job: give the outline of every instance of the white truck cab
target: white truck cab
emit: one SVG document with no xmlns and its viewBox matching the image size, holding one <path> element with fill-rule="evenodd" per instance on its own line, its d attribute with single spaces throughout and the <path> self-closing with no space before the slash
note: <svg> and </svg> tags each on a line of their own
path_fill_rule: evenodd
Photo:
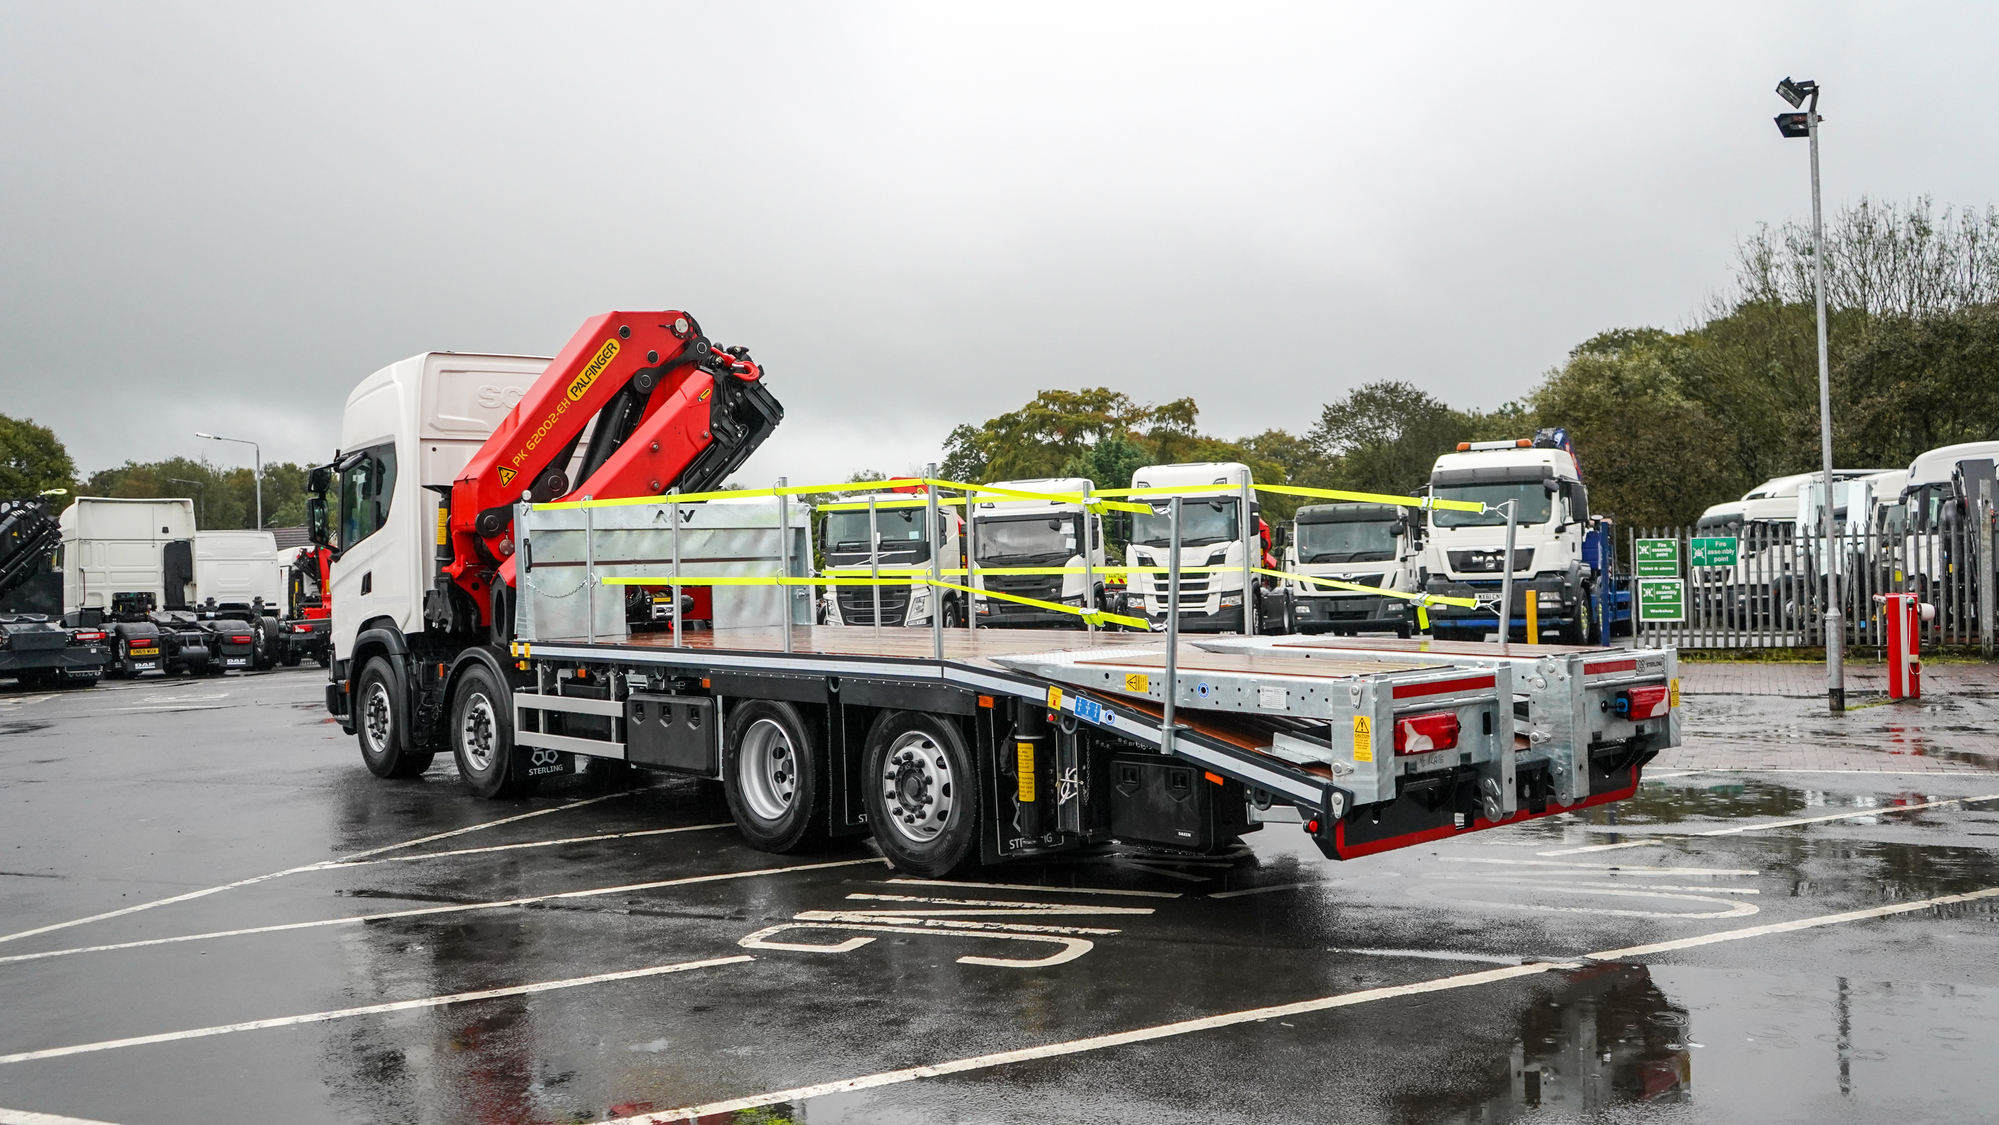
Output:
<svg viewBox="0 0 1999 1125">
<path fill-rule="evenodd" d="M 1512 569 L 1514 603 L 1506 614 L 1508 632 L 1526 627 L 1525 601 L 1528 590 L 1535 594 L 1537 623 L 1542 630 L 1558 630 L 1563 644 L 1593 643 L 1601 634 L 1591 607 L 1603 576 L 1585 555 L 1585 538 L 1608 538 L 1595 530 L 1577 463 L 1564 432 L 1543 430 L 1533 439 L 1460 443 L 1457 452 L 1439 456 L 1432 469 L 1431 492 L 1436 499 L 1484 503 L 1485 513 L 1434 509 L 1429 514 L 1429 540 L 1425 550 L 1429 593 L 1458 597 L 1493 596 L 1500 592 L 1505 572 L 1506 514 L 1492 509 L 1511 501 L 1517 505 Z M 1489 634 L 1500 621 L 1492 609 L 1441 606 L 1430 609 L 1436 637 Z"/>
<path fill-rule="evenodd" d="M 541 357 L 428 352 L 388 365 L 363 380 L 348 397 L 325 509 L 316 511 L 334 553 L 330 571 L 332 601 L 344 609 L 333 616 L 333 659 L 347 660 L 361 631 L 385 627 L 403 635 L 424 632 L 423 594 L 431 588 L 441 489 L 448 490 L 462 468 L 550 362 Z"/>
<path fill-rule="evenodd" d="M 875 569 L 929 568 L 935 549 L 940 570 L 963 569 L 962 515 L 952 508 L 939 509 L 939 528 L 929 527 L 927 486 L 911 485 L 878 493 L 844 494 L 834 504 L 823 505 L 820 538 L 825 576 L 869 577 Z M 879 586 L 831 586 L 825 599 L 827 625 L 930 626 L 933 606 L 929 584 L 912 579 L 906 582 Z M 964 605 L 958 591 L 945 590 L 941 599 L 945 627 L 964 625 Z M 945 580 L 962 585 L 962 576 Z"/>
<path fill-rule="evenodd" d="M 284 590 L 275 535 L 271 532 L 243 529 L 198 531 L 193 538 L 193 588 L 189 596 L 190 604 L 255 605 L 274 615 L 284 604 Z"/>
<path fill-rule="evenodd" d="M 1250 468 L 1240 463 L 1190 463 L 1142 467 L 1132 475 L 1133 489 L 1182 488 L 1189 490 L 1182 502 L 1179 561 L 1182 571 L 1179 595 L 1180 630 L 1200 632 L 1292 632 L 1290 591 L 1251 580 L 1246 568 L 1266 566 L 1266 544 L 1260 532 L 1260 505 L 1255 501 Z M 1126 560 L 1133 568 L 1127 586 L 1128 611 L 1148 620 L 1156 632 L 1165 629 L 1169 588 L 1165 569 L 1170 565 L 1170 516 L 1156 509 L 1166 494 L 1133 497 L 1136 502 L 1154 504 L 1154 514 L 1133 514 Z M 1246 585 L 1253 593 L 1246 607 L 1244 594 Z"/>
<path fill-rule="evenodd" d="M 1107 563 L 1101 517 L 1075 501 L 1017 498 L 990 493 L 977 499 L 968 535 L 975 573 L 968 584 L 975 588 L 1076 607 L 1103 606 L 1103 568 Z M 973 597 L 977 625 L 994 627 L 1077 626 L 1075 616 L 980 594 Z M 1037 478 L 999 482 L 993 487 L 1052 494 L 1080 494 L 1093 486 L 1086 478 Z M 1010 569 L 1062 568 L 1074 572 L 1052 575 L 988 573 L 987 568 Z M 1088 565 L 1093 574 L 1079 572 Z"/>
<path fill-rule="evenodd" d="M 80 497 L 57 517 L 62 536 L 63 606 L 66 613 L 92 608 L 110 614 L 121 600 L 143 598 L 152 610 L 184 607 L 187 587 L 193 580 L 191 544 L 197 534 L 194 501 L 182 498 L 142 499 Z"/>
<path fill-rule="evenodd" d="M 1286 572 L 1405 593 L 1419 592 L 1424 578 L 1420 515 L 1393 505 L 1358 503 L 1332 503 L 1303 506 L 1296 512 L 1282 567 Z M 1379 594 L 1370 594 L 1284 579 L 1294 591 L 1297 632 L 1354 635 L 1363 632 L 1392 631 L 1402 638 L 1410 637 L 1416 616 L 1410 600 Z"/>
<path fill-rule="evenodd" d="M 1926 591 L 1931 585 L 1943 583 L 1953 567 L 1955 546 L 1950 535 L 1963 525 L 1971 513 L 1968 505 L 1976 500 L 1977 480 L 1993 476 L 1993 465 L 1999 462 L 1999 440 L 1953 444 L 1924 452 L 1911 463 L 1898 498 L 1904 506 L 1905 541 L 1904 552 L 1908 574 Z"/>
</svg>

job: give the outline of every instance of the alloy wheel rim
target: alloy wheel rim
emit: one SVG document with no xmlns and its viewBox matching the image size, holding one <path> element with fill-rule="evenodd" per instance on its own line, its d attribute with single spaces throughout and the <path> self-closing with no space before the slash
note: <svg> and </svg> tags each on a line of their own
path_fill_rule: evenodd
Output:
<svg viewBox="0 0 1999 1125">
<path fill-rule="evenodd" d="M 370 753 L 379 756 L 386 753 L 390 742 L 392 718 L 391 706 L 386 686 L 378 681 L 371 684 L 365 706 L 363 728 L 368 736 Z"/>
<path fill-rule="evenodd" d="M 784 728 L 774 720 L 762 719 L 751 725 L 744 735 L 738 757 L 740 788 L 744 802 L 755 816 L 766 821 L 777 821 L 789 812 L 796 797 L 798 765 L 796 748 Z"/>
<path fill-rule="evenodd" d="M 460 744 L 469 765 L 478 772 L 486 772 L 493 762 L 494 714 L 489 698 L 482 692 L 473 694 L 469 699 L 460 726 Z"/>
<path fill-rule="evenodd" d="M 954 803 L 952 770 L 940 744 L 927 733 L 912 730 L 896 739 L 886 753 L 881 778 L 883 801 L 892 828 L 900 836 L 913 843 L 924 844 L 934 841 L 944 830 Z"/>
</svg>

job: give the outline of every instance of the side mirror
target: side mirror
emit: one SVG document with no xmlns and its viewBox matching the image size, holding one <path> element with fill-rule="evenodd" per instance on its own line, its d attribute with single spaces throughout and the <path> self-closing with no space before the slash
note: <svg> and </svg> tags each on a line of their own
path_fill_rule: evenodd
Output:
<svg viewBox="0 0 1999 1125">
<path fill-rule="evenodd" d="M 1543 479 L 1543 484 L 1544 490 L 1548 496 L 1552 497 L 1558 495 L 1562 489 L 1562 482 L 1554 478 L 1550 477 Z"/>
<path fill-rule="evenodd" d="M 313 495 L 308 497 L 306 506 L 307 510 L 308 536 L 311 542 L 317 546 L 324 547 L 331 547 L 328 532 L 326 502 L 323 495 Z"/>
<path fill-rule="evenodd" d="M 1391 534 L 1398 537 L 1407 534 L 1409 529 L 1406 520 L 1399 519 L 1390 524 Z"/>
<path fill-rule="evenodd" d="M 332 473 L 330 465 L 315 466 L 309 471 L 306 492 L 324 494 L 330 488 Z"/>
</svg>

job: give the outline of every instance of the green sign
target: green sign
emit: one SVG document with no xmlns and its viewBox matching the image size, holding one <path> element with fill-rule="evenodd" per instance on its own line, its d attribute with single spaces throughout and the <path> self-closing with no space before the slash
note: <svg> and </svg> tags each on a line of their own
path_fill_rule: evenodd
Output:
<svg viewBox="0 0 1999 1125">
<path fill-rule="evenodd" d="M 1734 566 L 1738 559 L 1738 540 L 1733 537 L 1714 537 L 1710 538 L 1691 538 L 1689 546 L 1689 563 L 1695 567 L 1721 567 Z"/>
<path fill-rule="evenodd" d="M 1679 573 L 1678 539 L 1637 539 L 1635 545 L 1636 553 L 1634 562 L 1636 574 L 1642 576 L 1660 576 L 1677 577 Z"/>
<path fill-rule="evenodd" d="M 1684 584 L 1681 579 L 1641 578 L 1637 580 L 1638 619 L 1644 622 L 1679 622 L 1685 620 Z"/>
</svg>

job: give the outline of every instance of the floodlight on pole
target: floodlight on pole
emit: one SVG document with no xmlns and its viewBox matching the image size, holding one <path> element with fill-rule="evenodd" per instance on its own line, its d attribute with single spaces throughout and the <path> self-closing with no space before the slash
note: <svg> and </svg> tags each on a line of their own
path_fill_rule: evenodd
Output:
<svg viewBox="0 0 1999 1125">
<path fill-rule="evenodd" d="M 261 446 L 255 441 L 225 437 L 197 431 L 194 436 L 204 439 L 252 445 L 255 466 L 254 477 L 256 492 L 256 527 L 261 529 L 263 525 L 261 503 Z"/>
<path fill-rule="evenodd" d="M 1826 578 L 1825 618 L 1828 704 L 1833 713 L 1845 711 L 1843 667 L 1844 624 L 1839 587 L 1840 552 L 1836 548 L 1836 527 L 1830 410 L 1828 342 L 1825 295 L 1823 234 L 1820 184 L 1818 127 L 1822 120 L 1816 111 L 1820 89 L 1815 81 L 1784 78 L 1775 91 L 1796 109 L 1802 107 L 1803 112 L 1777 115 L 1776 122 L 1783 137 L 1809 139 L 1810 157 L 1813 223 L 1813 263 L 1824 497 L 1822 531 Z"/>
</svg>

